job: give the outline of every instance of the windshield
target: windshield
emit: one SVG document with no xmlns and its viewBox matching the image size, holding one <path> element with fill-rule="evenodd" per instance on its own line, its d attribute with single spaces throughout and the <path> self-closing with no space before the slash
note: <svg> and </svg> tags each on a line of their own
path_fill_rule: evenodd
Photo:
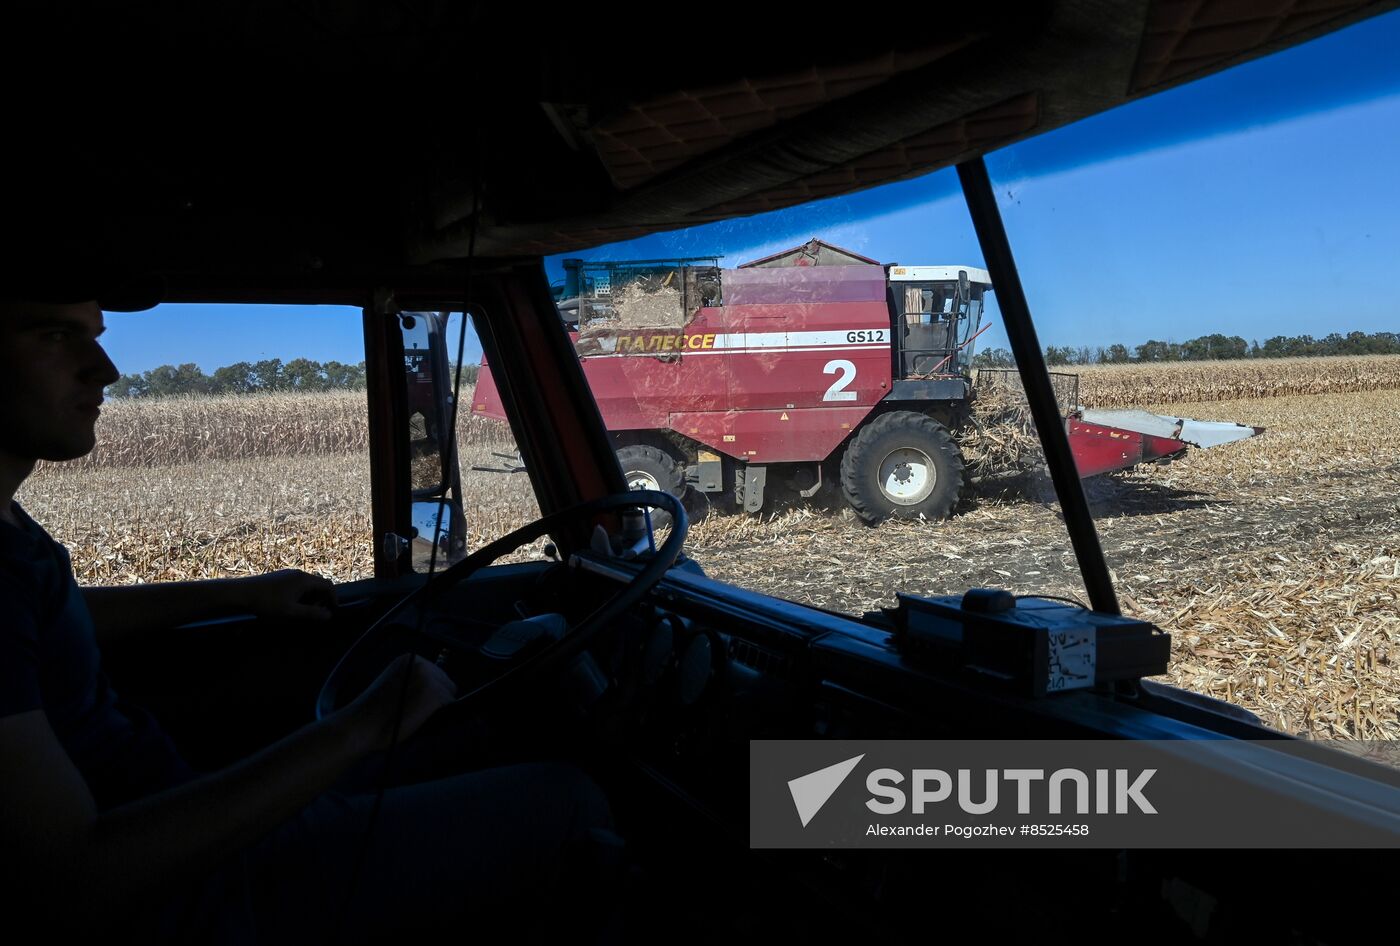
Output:
<svg viewBox="0 0 1400 946">
<path fill-rule="evenodd" d="M 1395 390 L 1400 387 L 1400 338 L 1393 329 L 1400 190 L 1391 170 L 1400 129 L 1400 81 L 1387 63 L 1400 34 L 1400 14 L 1391 14 L 987 155 L 987 165 L 1121 606 L 1174 634 L 1170 682 L 1235 703 L 1288 733 L 1385 739 L 1397 735 L 1396 627 Z M 896 267 L 985 267 L 954 172 L 950 170 L 844 197 L 571 254 L 593 261 L 645 260 L 701 252 L 722 256 L 723 293 L 659 332 L 677 337 L 634 359 L 609 341 L 580 354 L 617 446 L 654 483 L 673 476 L 697 515 L 690 549 L 711 576 L 799 602 L 855 614 L 893 605 L 894 593 L 957 594 L 978 585 L 1082 600 L 1085 590 L 1016 374 L 994 287 L 974 285 L 960 314 L 953 279 L 900 279 Z M 643 388 L 665 393 L 646 420 L 611 409 Z M 761 298 L 750 265 L 770 271 Z"/>
<path fill-rule="evenodd" d="M 946 318 L 952 313 L 956 299 L 956 285 L 951 283 L 910 283 L 896 287 L 897 309 L 910 322 L 929 323 L 942 318 Z"/>
<path fill-rule="evenodd" d="M 959 328 L 959 339 L 962 356 L 966 359 L 973 357 L 973 341 L 982 326 L 981 319 L 984 289 L 979 286 L 973 286 L 970 291 L 970 297 L 966 304 L 965 314 L 961 321 Z"/>
<path fill-rule="evenodd" d="M 1391 169 L 1400 139 L 1400 78 L 1389 64 L 1400 34 L 1397 12 L 989 154 L 985 159 L 1098 536 L 1120 606 L 1173 634 L 1169 682 L 1236 704 L 1287 733 L 1371 740 L 1399 735 L 1400 527 L 1396 516 L 1400 342 L 1393 310 L 1399 294 L 1400 188 Z M 952 169 L 856 194 L 545 260 L 628 484 L 682 495 L 694 522 L 688 549 L 709 576 L 770 595 L 857 616 L 893 606 L 896 594 L 957 595 L 976 587 L 1085 601 L 1086 589 L 1028 409 L 991 276 Z M 82 578 L 118 582 L 303 566 L 346 581 L 372 574 L 374 548 L 345 538 L 370 534 L 362 313 L 330 307 L 263 307 L 267 328 L 237 336 L 211 335 L 209 310 L 171 305 L 143 317 L 113 317 L 105 340 L 122 371 L 98 429 L 101 445 L 88 459 L 106 486 L 45 466 L 27 482 L 21 500 L 73 548 Z M 438 567 L 539 516 L 534 490 L 473 325 L 448 312 L 437 335 L 448 346 L 431 362 L 426 317 L 402 319 L 412 522 L 415 568 Z M 132 505 L 133 484 L 181 487 L 168 509 Z M 110 518 L 129 516 L 145 530 L 137 544 L 112 545 Z M 460 340 L 463 380 L 455 427 L 434 411 L 449 403 Z"/>
</svg>

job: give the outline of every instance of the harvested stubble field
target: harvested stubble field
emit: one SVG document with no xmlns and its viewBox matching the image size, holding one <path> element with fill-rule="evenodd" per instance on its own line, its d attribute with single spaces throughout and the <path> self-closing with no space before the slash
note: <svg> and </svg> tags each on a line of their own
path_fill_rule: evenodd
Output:
<svg viewBox="0 0 1400 946">
<path fill-rule="evenodd" d="M 1319 738 L 1400 739 L 1400 429 L 1400 358 L 1326 359 L 1093 369 L 1085 372 L 1080 397 L 1088 406 L 1131 406 L 1268 427 L 1267 435 L 1087 483 L 1124 610 L 1156 622 L 1174 634 L 1171 682 L 1242 705 L 1276 728 Z M 358 417 L 361 395 L 309 396 L 203 404 L 147 402 L 111 405 L 100 425 L 101 445 L 85 462 L 38 470 L 19 498 L 69 548 L 82 581 L 111 583 L 247 573 L 294 564 L 344 581 L 369 575 L 368 471 Z M 1000 585 L 1025 593 L 1083 595 L 1062 520 L 1053 504 L 986 489 L 974 492 L 954 520 L 938 523 L 891 522 L 871 530 L 848 513 L 801 504 L 760 517 L 714 516 L 694 525 L 689 548 L 712 576 L 795 600 L 854 612 L 892 604 L 895 589 L 922 594 L 956 593 L 975 585 Z M 501 465 L 493 453 L 513 450 L 504 426 L 467 417 L 459 432 L 474 545 L 534 516 L 535 505 L 524 476 L 467 472 L 472 465 Z M 253 458 L 235 459 L 225 452 L 225 441 L 256 444 Z"/>
</svg>

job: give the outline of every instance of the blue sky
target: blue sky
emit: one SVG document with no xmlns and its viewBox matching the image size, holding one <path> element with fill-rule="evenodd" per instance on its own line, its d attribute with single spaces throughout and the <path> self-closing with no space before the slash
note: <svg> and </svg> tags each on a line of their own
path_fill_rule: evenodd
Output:
<svg viewBox="0 0 1400 946">
<path fill-rule="evenodd" d="M 1215 331 L 1261 340 L 1276 334 L 1400 330 L 1400 79 L 1400 11 L 1215 76 L 1105 113 L 988 156 L 987 160 L 1042 342 L 1061 345 L 1136 344 L 1151 338 L 1180 340 Z M 918 179 L 798 208 L 610 245 L 570 255 L 604 260 L 721 254 L 729 266 L 818 236 L 885 262 L 980 265 L 981 257 L 952 169 Z M 335 307 L 248 307 L 168 305 L 140 315 L 109 314 L 108 349 L 122 371 L 143 371 L 161 364 L 194 361 L 207 371 L 237 361 L 276 357 L 356 362 L 364 357 L 359 312 Z M 978 343 L 984 347 L 1006 344 L 998 322 Z M 237 320 L 219 317 L 230 307 L 244 310 Z M 557 256 L 546 261 L 553 276 L 561 274 Z"/>
</svg>

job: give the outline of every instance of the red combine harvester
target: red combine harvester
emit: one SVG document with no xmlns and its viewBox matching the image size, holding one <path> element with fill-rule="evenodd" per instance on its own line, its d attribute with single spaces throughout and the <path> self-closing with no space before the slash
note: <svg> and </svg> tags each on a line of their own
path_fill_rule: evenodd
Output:
<svg viewBox="0 0 1400 946">
<path fill-rule="evenodd" d="M 684 495 L 689 488 L 758 512 L 771 481 L 810 497 L 835 478 L 854 511 L 871 523 L 889 516 L 947 518 L 964 486 L 964 462 L 955 434 L 968 424 L 975 392 L 970 365 L 990 278 L 982 268 L 886 265 L 814 239 L 803 246 L 731 269 L 720 269 L 717 257 L 599 263 L 568 260 L 558 303 L 630 485 Z M 1254 435 L 1256 428 L 1169 418 L 1138 411 L 1081 411 L 1075 384 L 1062 405 L 1075 460 L 1084 478 L 1177 454 L 1189 444 L 1211 445 Z M 488 366 L 483 363 L 471 409 L 480 416 L 506 418 Z"/>
</svg>

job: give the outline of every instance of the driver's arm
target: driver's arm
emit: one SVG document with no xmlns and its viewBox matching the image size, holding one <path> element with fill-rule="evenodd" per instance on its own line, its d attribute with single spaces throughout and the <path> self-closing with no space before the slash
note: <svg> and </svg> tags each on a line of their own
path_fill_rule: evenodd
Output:
<svg viewBox="0 0 1400 946">
<path fill-rule="evenodd" d="M 93 621 L 97 643 L 100 648 L 135 634 L 220 617 L 243 614 L 266 618 L 325 620 L 334 604 L 333 585 L 328 579 L 291 569 L 258 576 L 186 582 L 162 582 L 121 586 L 83 587 L 82 594 Z"/>
<path fill-rule="evenodd" d="M 0 880 L 14 894 L 64 925 L 94 928 L 110 914 L 140 905 L 155 905 L 176 882 L 209 874 L 225 859 L 252 844 L 328 788 L 355 760 L 389 745 L 408 656 L 393 662 L 360 698 L 331 717 L 309 725 L 238 764 L 149 798 L 99 813 L 87 785 L 56 736 L 43 709 L 0 716 L 0 849 L 5 852 Z M 456 694 L 444 671 L 420 657 L 414 658 L 399 736 L 403 740 Z"/>
</svg>

